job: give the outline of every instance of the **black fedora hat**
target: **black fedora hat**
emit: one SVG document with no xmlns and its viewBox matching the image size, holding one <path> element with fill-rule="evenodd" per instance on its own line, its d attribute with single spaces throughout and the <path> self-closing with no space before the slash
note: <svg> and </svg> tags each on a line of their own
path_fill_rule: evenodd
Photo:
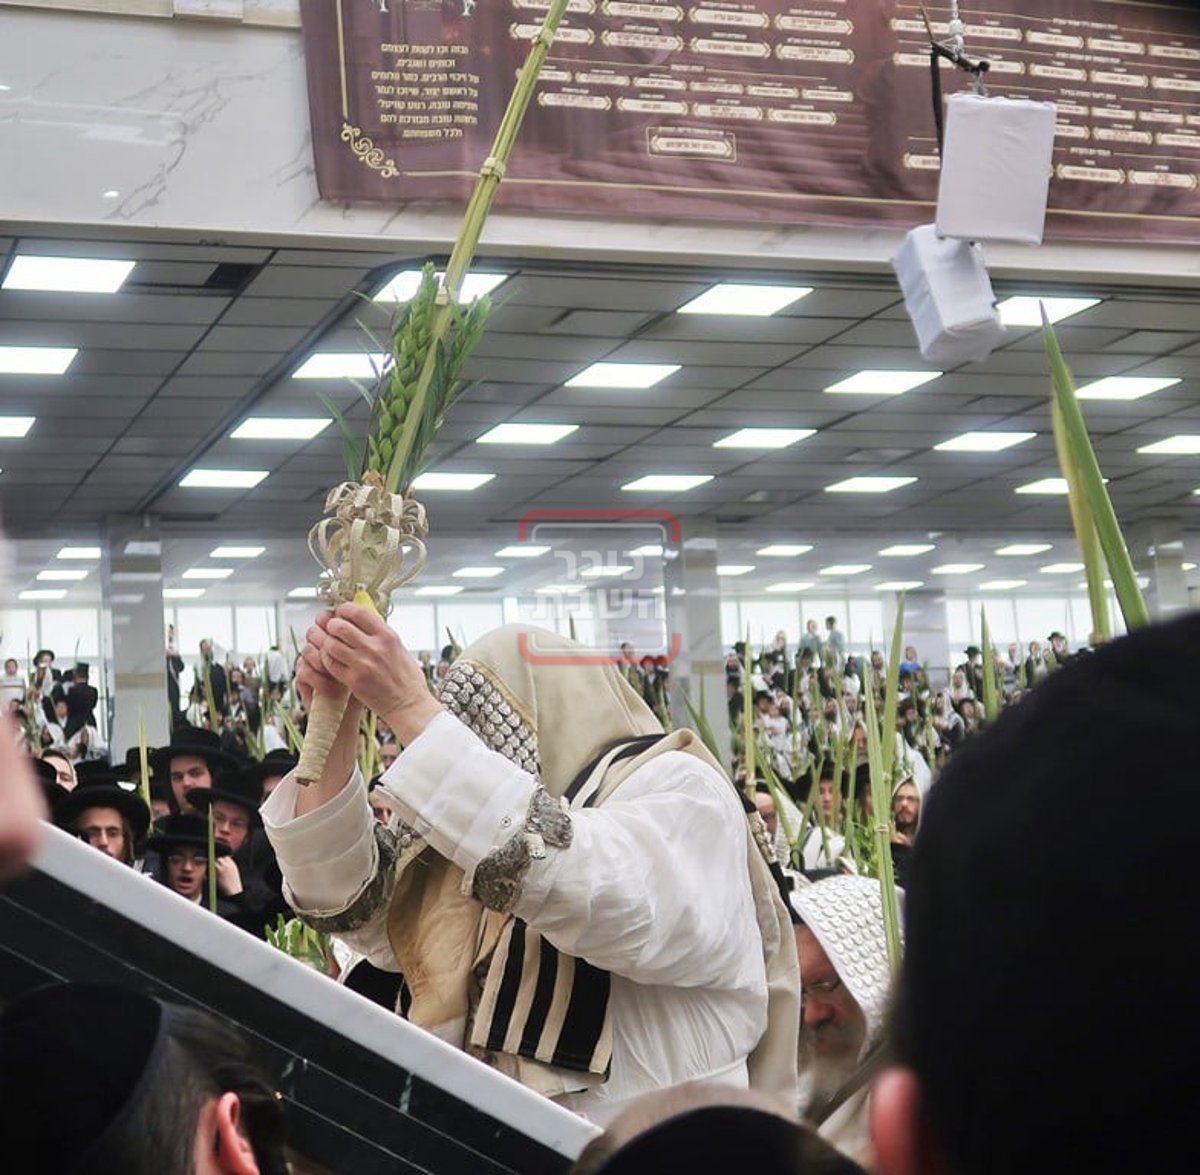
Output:
<svg viewBox="0 0 1200 1175">
<path fill-rule="evenodd" d="M 200 727 L 185 725 L 176 728 L 171 733 L 169 744 L 155 749 L 151 755 L 151 763 L 154 770 L 169 774 L 171 758 L 182 756 L 193 756 L 203 758 L 207 763 L 214 778 L 221 772 L 238 766 L 237 759 L 222 749 L 219 736 L 216 732 Z"/>
<path fill-rule="evenodd" d="M 82 760 L 75 764 L 76 777 L 79 785 L 94 780 L 106 780 L 114 775 L 108 756 L 102 756 L 95 759 Z"/>
<path fill-rule="evenodd" d="M 226 773 L 212 788 L 190 788 L 185 791 L 186 800 L 201 812 L 206 811 L 210 803 L 220 801 L 235 804 L 245 808 L 250 815 L 252 826 L 261 826 L 261 819 L 258 812 L 263 796 L 262 776 L 258 770 L 258 763 L 235 772 Z"/>
<path fill-rule="evenodd" d="M 58 782 L 56 769 L 48 762 L 42 759 L 33 759 L 33 765 L 44 795 L 50 814 L 51 821 L 55 821 L 58 806 L 62 800 L 71 794 L 70 790 L 66 788 Z"/>
<path fill-rule="evenodd" d="M 44 656 L 49 656 L 50 660 L 55 660 L 55 654 L 53 650 L 45 648 L 39 650 L 34 654 L 33 663 L 35 664 Z"/>
<path fill-rule="evenodd" d="M 208 823 L 206 818 L 192 814 L 172 814 L 159 819 L 146 843 L 146 849 L 161 852 L 169 851 L 172 846 L 181 845 L 208 849 Z M 231 848 L 219 841 L 215 841 L 215 854 L 220 857 L 231 855 Z"/>
<path fill-rule="evenodd" d="M 256 772 L 261 785 L 268 777 L 282 777 L 295 769 L 298 763 L 298 758 L 288 748 L 278 748 L 267 753 L 262 760 L 254 763 L 244 770 Z"/>
<path fill-rule="evenodd" d="M 61 827 L 69 829 L 75 820 L 87 809 L 101 807 L 116 809 L 128 821 L 134 833 L 135 840 L 140 840 L 146 833 L 150 824 L 150 811 L 137 793 L 119 786 L 116 775 L 110 772 L 105 775 L 94 774 L 86 780 L 81 779 L 77 787 L 58 803 L 54 811 L 54 822 Z"/>
</svg>

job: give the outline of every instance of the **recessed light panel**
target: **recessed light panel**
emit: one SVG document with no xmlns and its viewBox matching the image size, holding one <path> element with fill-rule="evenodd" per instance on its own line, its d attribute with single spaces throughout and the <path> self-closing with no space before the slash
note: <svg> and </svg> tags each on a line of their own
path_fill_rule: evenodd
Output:
<svg viewBox="0 0 1200 1175">
<path fill-rule="evenodd" d="M 62 560 L 97 560 L 101 558 L 102 552 L 100 546 L 64 546 L 58 551 L 56 558 Z"/>
<path fill-rule="evenodd" d="M 1039 569 L 1040 573 L 1045 574 L 1073 574 L 1083 570 L 1085 565 L 1081 563 L 1061 562 L 1044 566 Z"/>
<path fill-rule="evenodd" d="M 495 557 L 502 558 L 535 558 L 547 553 L 552 549 L 547 545 L 520 544 L 503 547 L 495 552 Z"/>
<path fill-rule="evenodd" d="M 372 380 L 391 363 L 391 355 L 375 355 L 360 353 L 330 353 L 313 353 L 291 376 L 297 379 L 344 379 Z"/>
<path fill-rule="evenodd" d="M 896 544 L 878 551 L 879 555 L 883 557 L 910 557 L 922 555 L 935 549 L 935 544 Z"/>
<path fill-rule="evenodd" d="M 1157 377 L 1109 376 L 1076 388 L 1077 399 L 1086 400 L 1132 401 L 1139 399 L 1181 382 L 1179 378 Z"/>
<path fill-rule="evenodd" d="M 57 600 L 65 598 L 67 594 L 66 589 L 26 589 L 18 593 L 18 600 Z"/>
<path fill-rule="evenodd" d="M 968 432 L 933 446 L 937 452 L 998 452 L 1031 440 L 1037 435 L 1033 432 Z"/>
<path fill-rule="evenodd" d="M 210 552 L 210 558 L 253 558 L 261 556 L 266 550 L 265 546 L 219 546 Z"/>
<path fill-rule="evenodd" d="M 580 573 L 580 577 L 587 579 L 620 577 L 634 570 L 633 565 L 619 564 L 610 564 L 606 565 L 594 565 L 583 569 Z"/>
<path fill-rule="evenodd" d="M 756 554 L 766 557 L 796 557 L 812 551 L 814 547 L 810 544 L 772 544 L 756 550 Z"/>
<path fill-rule="evenodd" d="M 405 270 L 396 275 L 375 295 L 373 300 L 379 302 L 407 302 L 417 293 L 422 277 L 422 270 Z M 459 304 L 469 303 L 489 293 L 508 279 L 508 274 L 471 272 L 465 275 L 460 285 Z M 444 271 L 440 271 L 435 274 L 439 286 L 444 279 Z"/>
<path fill-rule="evenodd" d="M 629 551 L 628 554 L 632 556 L 644 558 L 661 558 L 663 555 L 663 548 L 661 544 L 653 543 L 648 543 L 640 546 Z"/>
<path fill-rule="evenodd" d="M 203 468 L 193 468 L 178 484 L 182 488 L 248 489 L 258 485 L 269 475 L 267 470 L 234 470 Z"/>
<path fill-rule="evenodd" d="M 565 387 L 624 389 L 648 389 L 681 369 L 679 364 L 626 363 L 599 362 L 591 365 L 566 381 Z"/>
<path fill-rule="evenodd" d="M 861 574 L 871 569 L 871 565 L 849 564 L 835 564 L 820 569 L 819 574 L 829 576 L 849 577 Z"/>
<path fill-rule="evenodd" d="M 457 569 L 452 573 L 455 578 L 474 579 L 491 579 L 503 574 L 504 568 L 497 566 L 468 566 Z"/>
<path fill-rule="evenodd" d="M 316 587 L 310 586 L 302 586 L 291 589 L 287 592 L 287 597 L 294 599 L 313 599 L 317 597 L 317 591 Z"/>
<path fill-rule="evenodd" d="M 317 436 L 333 422 L 328 418 L 296 418 L 250 417 L 243 421 L 230 435 L 231 439 L 286 440 L 310 440 Z"/>
<path fill-rule="evenodd" d="M 69 582 L 83 580 L 90 573 L 85 569 L 47 569 L 38 572 L 36 578 L 40 581 L 50 581 Z"/>
<path fill-rule="evenodd" d="M 12 439 L 25 437 L 34 423 L 36 418 L 31 416 L 0 416 L 0 438 Z"/>
<path fill-rule="evenodd" d="M 1070 317 L 1098 304 L 1101 299 L 1093 298 L 1014 296 L 1000 301 L 997 306 L 1002 324 L 1006 327 L 1036 327 L 1042 325 L 1041 309 L 1044 305 L 1048 321 L 1052 324 Z"/>
<path fill-rule="evenodd" d="M 923 586 L 923 581 L 888 581 L 876 585 L 875 590 L 880 591 L 892 591 L 899 592 L 913 590 L 917 589 Z"/>
<path fill-rule="evenodd" d="M 496 475 L 492 473 L 427 472 L 420 475 L 413 480 L 413 488 L 426 491 L 472 491 L 493 480 Z"/>
<path fill-rule="evenodd" d="M 579 426 L 574 424 L 535 424 L 510 423 L 497 425 L 477 439 L 477 444 L 551 445 L 578 430 Z"/>
<path fill-rule="evenodd" d="M 1143 454 L 1172 455 L 1195 455 L 1200 454 L 1200 436 L 1178 434 L 1138 448 L 1137 452 Z"/>
<path fill-rule="evenodd" d="M 465 589 L 459 585 L 427 585 L 422 587 L 417 588 L 414 594 L 418 596 L 434 597 L 435 596 L 452 596 L 460 593 Z"/>
<path fill-rule="evenodd" d="M 731 434 L 713 443 L 713 447 L 726 448 L 762 449 L 766 450 L 786 448 L 815 434 L 816 430 L 810 429 L 745 428 Z"/>
<path fill-rule="evenodd" d="M 1030 556 L 1039 554 L 1052 549 L 1052 544 L 1046 543 L 1014 543 L 995 549 L 995 554 L 1002 556 Z"/>
<path fill-rule="evenodd" d="M 557 584 L 553 585 L 545 585 L 534 589 L 535 594 L 550 595 L 573 595 L 581 593 L 585 590 L 584 585 L 574 584 Z"/>
<path fill-rule="evenodd" d="M 976 584 L 975 589 L 982 591 L 1007 591 L 1026 586 L 1027 581 L 1022 579 L 997 579 Z"/>
<path fill-rule="evenodd" d="M 0 374 L 57 375 L 61 375 L 68 369 L 78 352 L 78 348 L 6 346 L 0 346 Z"/>
<path fill-rule="evenodd" d="M 767 586 L 765 590 L 771 593 L 784 593 L 801 592 L 812 587 L 813 583 L 810 581 L 786 581 Z"/>
<path fill-rule="evenodd" d="M 70 293 L 112 293 L 119 290 L 135 265 L 133 261 L 23 255 L 14 259 L 4 279 L 3 289 L 46 291 Z"/>
<path fill-rule="evenodd" d="M 182 575 L 182 579 L 205 580 L 222 580 L 230 577 L 233 573 L 233 569 L 226 568 L 195 567 L 184 571 Z"/>
<path fill-rule="evenodd" d="M 164 599 L 194 599 L 202 597 L 205 593 L 207 589 L 203 588 L 163 588 L 162 595 Z"/>
<path fill-rule="evenodd" d="M 799 286 L 783 286 L 730 283 L 719 283 L 678 309 L 678 313 L 742 316 L 771 316 L 811 293 L 813 287 Z"/>
<path fill-rule="evenodd" d="M 931 382 L 940 377 L 944 373 L 937 371 L 864 370 L 825 388 L 825 393 L 840 394 L 855 394 L 885 396 L 898 395 Z"/>
<path fill-rule="evenodd" d="M 917 481 L 917 477 L 909 476 L 886 477 L 882 476 L 863 476 L 850 478 L 826 487 L 824 492 L 837 493 L 887 493 L 911 484 Z"/>
<path fill-rule="evenodd" d="M 949 563 L 938 566 L 931 569 L 931 574 L 940 575 L 957 575 L 970 574 L 982 569 L 985 565 L 981 563 L 961 562 L 963 563 Z"/>
<path fill-rule="evenodd" d="M 680 475 L 647 475 L 623 485 L 622 490 L 629 492 L 684 492 L 713 480 L 713 475 Z"/>
<path fill-rule="evenodd" d="M 728 564 L 724 565 L 717 565 L 716 570 L 716 574 L 721 577 L 737 577 L 745 575 L 755 570 L 755 565 L 745 565 Z"/>
</svg>

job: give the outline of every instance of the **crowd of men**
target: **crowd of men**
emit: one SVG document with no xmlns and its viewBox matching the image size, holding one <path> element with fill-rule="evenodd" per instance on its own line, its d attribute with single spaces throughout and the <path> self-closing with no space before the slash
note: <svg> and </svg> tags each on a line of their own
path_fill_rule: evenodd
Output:
<svg viewBox="0 0 1200 1175">
<path fill-rule="evenodd" d="M 641 1022 L 644 1074 L 624 1105 L 639 1125 L 631 1134 L 618 1115 L 578 1171 L 661 1170 L 662 1155 L 696 1154 L 699 1170 L 732 1141 L 761 1154 L 767 1171 L 876 1169 L 885 1175 L 1136 1165 L 1144 1129 L 1181 1160 L 1196 1032 L 1187 969 L 1172 954 L 1172 928 L 1184 924 L 1195 896 L 1185 821 L 1154 821 L 1137 848 L 1137 883 L 1113 884 L 1100 843 L 1127 809 L 1129 780 L 1151 772 L 1174 810 L 1184 775 L 1167 765 L 1192 721 L 1179 694 L 1158 688 L 1200 648 L 1200 621 L 1190 618 L 1073 658 L 1055 633 L 1047 660 L 1034 647 L 1018 668 L 1012 650 L 991 665 L 1006 711 L 980 734 L 943 747 L 935 722 L 940 697 L 961 717 L 961 703 L 982 700 L 985 666 L 978 649 L 967 649 L 946 690 L 930 690 L 914 649 L 905 650 L 889 822 L 908 934 L 897 1004 L 879 887 L 851 838 L 875 823 L 859 760 L 863 690 L 882 688 L 882 664 L 834 659 L 836 624 L 789 661 L 783 633 L 748 666 L 744 648 L 730 656 L 729 679 L 754 706 L 756 738 L 773 751 L 771 722 L 786 710 L 802 724 L 811 787 L 760 788 L 747 825 L 774 878 L 763 889 L 751 855 L 746 908 L 730 922 L 737 887 L 722 869 L 746 870 L 746 849 L 725 859 L 708 834 L 734 848 L 723 799 L 706 825 L 705 753 L 687 731 L 653 735 L 653 708 L 627 664 L 595 670 L 583 695 L 562 696 L 562 682 L 523 666 L 528 696 L 490 645 L 436 670 L 413 658 L 409 700 L 382 722 L 373 747 L 380 770 L 363 799 L 370 875 L 444 857 L 467 869 L 466 893 L 509 919 L 528 937 L 550 916 L 556 946 L 531 938 L 543 961 L 573 953 L 612 972 L 614 1035 L 628 1047 L 628 1016 Z M 362 933 L 373 885 L 353 875 L 344 898 L 317 897 L 313 848 L 346 813 L 344 778 L 361 782 L 357 714 L 328 777 L 301 795 L 287 776 L 296 763 L 285 748 L 248 763 L 223 747 L 220 732 L 183 723 L 150 756 L 152 813 L 141 798 L 137 748 L 116 769 L 98 761 L 62 765 L 44 752 L 36 760 L 54 821 L 125 865 L 143 870 L 190 902 L 205 903 L 212 820 L 219 916 L 255 934 L 290 902 L 316 927 L 351 940 Z M 647 1110 L 647 1072 L 686 1076 L 671 1054 L 669 990 L 687 992 L 689 1031 L 698 1031 L 715 976 L 727 967 L 733 1008 L 764 1000 L 764 1014 L 745 1023 L 760 1052 L 787 1017 L 777 1015 L 788 984 L 799 1015 L 790 1032 L 799 1089 L 779 1081 L 774 1104 L 719 1097 L 690 1088 Z M 474 809 L 462 809 L 463 832 L 443 843 L 420 787 L 461 787 L 513 789 L 513 764 L 543 766 L 525 825 L 504 817 L 515 839 L 469 849 Z M 568 740 L 570 723 L 604 746 L 600 682 L 627 724 L 631 697 L 646 702 L 623 791 L 606 800 L 603 755 L 574 778 L 552 783 L 546 739 Z M 1168 1034 L 1099 1033 L 1098 1009 L 1114 1005 L 1128 974 L 1104 957 L 1104 945 L 1138 936 L 1142 965 L 1176 1013 Z M 299 676 L 306 701 L 324 674 L 372 694 L 366 642 L 328 623 L 311 633 Z M 765 944 L 771 932 L 763 909 L 779 900 L 795 944 L 790 978 L 779 942 L 756 980 L 720 952 L 743 931 Z M 634 836 L 627 849 L 596 832 L 635 827 L 640 803 L 658 829 L 657 843 Z M 566 1104 L 600 1110 L 594 1079 L 557 1087 Z M 580 887 L 588 918 L 581 929 L 556 905 Z M 488 1061 L 554 1097 L 545 1072 Z M 588 861 L 599 874 L 564 885 L 558 861 Z M 1014 995 L 1025 981 L 1039 985 L 1028 1024 Z M 506 712 L 485 694 L 491 682 L 520 704 Z M 676 786 L 693 792 L 676 812 L 665 803 Z M 1138 738 L 1096 739 L 1097 730 L 1136 730 Z M 461 916 L 453 902 L 437 915 L 443 929 Z M 648 875 L 628 876 L 631 861 L 645 852 Z M 499 971 L 515 976 L 511 943 Z M 726 1010 L 722 1038 L 741 1031 Z M 378 641 L 371 620 L 349 616 Z M 814 1146 L 813 1130 L 838 1150 Z M 615 985 L 634 974 L 632 995 Z M 571 709 L 586 694 L 590 711 Z"/>
</svg>

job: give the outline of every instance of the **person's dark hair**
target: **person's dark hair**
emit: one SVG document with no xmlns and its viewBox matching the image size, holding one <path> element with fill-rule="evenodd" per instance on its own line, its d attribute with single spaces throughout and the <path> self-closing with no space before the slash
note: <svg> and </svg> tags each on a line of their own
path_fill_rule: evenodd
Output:
<svg viewBox="0 0 1200 1175">
<path fill-rule="evenodd" d="M 1194 1160 L 1195 1070 L 1200 1048 L 1193 955 L 1186 946 L 1200 901 L 1193 824 L 1181 817 L 1194 803 L 1195 780 L 1186 760 L 1196 729 L 1191 680 L 1200 653 L 1200 615 L 1127 636 L 1060 670 L 954 754 L 926 801 L 908 869 L 906 954 L 894 1024 L 899 1059 L 919 1075 L 921 1111 L 952 1175 L 1078 1170 L 1133 1170 L 1145 1167 L 1150 1139 L 1161 1170 L 1189 1169 Z M 1121 868 L 1114 873 L 1111 857 L 1114 831 L 1126 827 L 1137 784 L 1153 786 L 1155 813 L 1121 839 Z"/>
<path fill-rule="evenodd" d="M 280 1101 L 252 1061 L 246 1044 L 232 1029 L 208 1013 L 188 1007 L 164 1003 L 165 1044 L 143 1086 L 145 1092 L 113 1132 L 106 1137 L 105 1153 L 99 1157 L 105 1171 L 120 1171 L 128 1175 L 191 1171 L 196 1125 L 203 1103 L 229 1091 L 239 1095 L 241 1131 L 251 1144 L 261 1175 L 287 1175 L 284 1114 Z"/>
</svg>

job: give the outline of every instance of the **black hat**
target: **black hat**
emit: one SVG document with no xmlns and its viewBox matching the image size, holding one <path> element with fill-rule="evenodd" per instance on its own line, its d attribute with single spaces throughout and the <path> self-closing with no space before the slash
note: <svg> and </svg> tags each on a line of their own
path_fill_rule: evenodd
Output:
<svg viewBox="0 0 1200 1175">
<path fill-rule="evenodd" d="M 28 1156 L 40 1171 L 96 1170 L 104 1163 L 105 1135 L 141 1101 L 144 1082 L 165 1040 L 163 1008 L 155 999 L 132 991 L 81 984 L 54 984 L 24 994 L 9 1004 L 0 1020 L 0 1125 L 8 1152 Z M 89 1025 L 102 1026 L 109 1031 L 87 1031 Z M 62 1113 L 63 1098 L 71 1108 L 69 1113 Z"/>
<path fill-rule="evenodd" d="M 50 814 L 51 821 L 55 820 L 58 804 L 72 793 L 66 788 L 57 781 L 57 773 L 54 767 L 48 762 L 40 758 L 33 760 L 33 765 L 44 795 Z"/>
<path fill-rule="evenodd" d="M 245 771 L 256 771 L 260 783 L 269 777 L 282 777 L 295 769 L 298 764 L 298 759 L 288 748 L 276 748 L 265 755 L 263 759 L 248 766 Z"/>
<path fill-rule="evenodd" d="M 108 777 L 112 776 L 113 772 L 109 761 L 106 755 L 95 759 L 82 760 L 75 765 L 76 780 L 80 784 L 94 780 L 108 781 Z"/>
<path fill-rule="evenodd" d="M 256 764 L 236 772 L 226 773 L 212 788 L 189 788 L 184 793 L 188 803 L 201 811 L 206 811 L 211 802 L 222 801 L 238 805 L 246 809 L 250 815 L 252 825 L 257 826 L 261 824 L 258 810 L 263 798 L 262 776 Z"/>
<path fill-rule="evenodd" d="M 154 830 L 146 842 L 146 849 L 164 852 L 177 845 L 183 845 L 208 849 L 208 823 L 206 818 L 197 815 L 180 813 L 162 817 L 154 824 Z M 220 857 L 232 855 L 229 846 L 215 840 L 215 854 Z"/>
<path fill-rule="evenodd" d="M 74 821 L 87 809 L 97 807 L 107 807 L 119 811 L 133 829 L 135 840 L 140 840 L 146 833 L 150 824 L 150 811 L 137 793 L 119 786 L 116 775 L 110 771 L 104 774 L 90 773 L 87 779 L 81 778 L 76 788 L 58 803 L 54 811 L 54 823 L 65 829 L 70 829 Z"/>
<path fill-rule="evenodd" d="M 970 645 L 964 651 L 965 655 L 969 658 L 982 655 L 982 651 L 978 646 Z"/>
<path fill-rule="evenodd" d="M 194 756 L 204 758 L 215 780 L 218 773 L 239 766 L 236 758 L 221 749 L 220 738 L 216 732 L 200 727 L 184 725 L 172 730 L 169 744 L 158 748 L 151 753 L 151 762 L 154 770 L 169 773 L 171 759 L 177 756 Z"/>
<path fill-rule="evenodd" d="M 1066 641 L 1067 639 L 1064 634 L 1056 630 L 1050 633 L 1047 639 L 1051 641 L 1058 640 Z"/>
<path fill-rule="evenodd" d="M 55 653 L 49 649 L 39 649 L 35 654 L 33 660 L 35 664 L 39 660 L 45 655 L 48 655 L 51 660 L 55 660 Z"/>
</svg>

